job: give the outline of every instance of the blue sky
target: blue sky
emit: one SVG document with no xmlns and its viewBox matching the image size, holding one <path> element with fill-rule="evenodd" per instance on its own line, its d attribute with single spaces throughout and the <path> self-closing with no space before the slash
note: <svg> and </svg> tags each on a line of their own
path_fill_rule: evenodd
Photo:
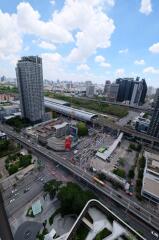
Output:
<svg viewBox="0 0 159 240">
<path fill-rule="evenodd" d="M 15 77 L 15 66 L 18 59 L 24 55 L 40 55 L 43 59 L 43 64 L 44 78 L 51 80 L 67 80 L 80 81 L 91 80 L 94 82 L 103 83 L 108 79 L 113 81 L 118 77 L 137 77 L 146 78 L 148 84 L 159 88 L 159 0 L 153 0 L 64 0 L 30 0 L 26 1 L 12 0 L 0 1 L 0 76 L 5 75 L 9 77 Z"/>
</svg>

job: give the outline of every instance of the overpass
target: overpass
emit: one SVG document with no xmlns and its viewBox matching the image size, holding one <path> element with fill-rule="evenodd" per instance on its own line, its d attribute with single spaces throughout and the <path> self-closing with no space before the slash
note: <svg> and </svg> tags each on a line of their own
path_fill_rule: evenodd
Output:
<svg viewBox="0 0 159 240">
<path fill-rule="evenodd" d="M 114 122 L 112 122 L 104 118 L 100 117 L 97 117 L 99 118 L 93 120 L 93 124 L 95 124 L 99 125 L 103 127 L 107 127 L 115 130 L 123 132 L 134 137 L 136 137 L 142 140 L 152 144 L 152 146 L 155 144 L 159 144 L 159 138 L 153 137 L 147 134 L 142 133 L 135 130 L 126 126 L 121 126 Z"/>
<path fill-rule="evenodd" d="M 26 139 L 20 134 L 15 132 L 6 126 L 4 125 L 0 125 L 0 130 L 5 132 L 8 136 L 16 141 L 36 154 L 36 153 L 48 159 L 49 160 L 53 161 L 57 164 L 59 164 L 82 182 L 86 184 L 91 188 L 96 191 L 96 192 L 104 195 L 118 204 L 144 222 L 150 226 L 158 231 L 159 227 L 159 216 L 149 211 L 136 203 L 130 199 L 129 199 L 117 191 L 107 185 L 106 186 L 102 186 L 94 183 L 92 176 L 88 173 L 87 172 L 83 172 L 79 167 L 67 161 L 57 154 L 49 150 L 44 147 L 37 145 L 37 143 L 28 141 L 28 139 Z"/>
</svg>

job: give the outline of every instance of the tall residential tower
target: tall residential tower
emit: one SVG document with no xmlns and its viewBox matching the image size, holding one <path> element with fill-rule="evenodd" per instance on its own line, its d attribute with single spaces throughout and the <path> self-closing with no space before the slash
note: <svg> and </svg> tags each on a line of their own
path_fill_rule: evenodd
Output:
<svg viewBox="0 0 159 240">
<path fill-rule="evenodd" d="M 43 77 L 42 64 L 42 60 L 40 57 L 36 56 L 29 56 L 27 57 L 23 57 L 18 61 L 16 69 L 16 74 L 20 97 L 20 103 L 22 115 L 22 117 L 28 120 L 33 123 L 37 123 L 41 121 L 43 117 L 44 113 L 44 104 L 43 83 Z"/>
<path fill-rule="evenodd" d="M 153 113 L 152 117 L 148 131 L 148 134 L 154 137 L 155 137 L 159 138 L 159 89 L 156 90 L 155 103 L 153 104 L 155 104 Z"/>
</svg>

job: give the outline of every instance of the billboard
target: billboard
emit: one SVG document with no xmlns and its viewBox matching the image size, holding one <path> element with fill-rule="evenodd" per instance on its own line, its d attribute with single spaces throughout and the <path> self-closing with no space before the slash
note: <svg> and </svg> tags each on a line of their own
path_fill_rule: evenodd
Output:
<svg viewBox="0 0 159 240">
<path fill-rule="evenodd" d="M 67 137 L 65 140 L 65 150 L 70 150 L 71 148 L 71 144 L 72 142 L 71 137 Z"/>
<path fill-rule="evenodd" d="M 75 138 L 77 138 L 78 134 L 78 128 L 76 127 L 71 126 L 70 129 L 70 135 L 71 135 Z"/>
</svg>

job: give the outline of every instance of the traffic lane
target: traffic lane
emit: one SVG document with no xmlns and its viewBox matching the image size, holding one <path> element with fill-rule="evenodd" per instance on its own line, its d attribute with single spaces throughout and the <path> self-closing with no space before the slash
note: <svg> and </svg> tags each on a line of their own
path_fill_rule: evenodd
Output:
<svg viewBox="0 0 159 240">
<path fill-rule="evenodd" d="M 31 199 L 33 199 L 42 192 L 43 188 L 43 184 L 35 183 L 34 183 L 31 188 L 30 191 L 26 192 L 19 196 L 19 198 L 18 198 L 13 202 L 9 204 L 7 203 L 5 203 L 5 206 L 8 217 L 10 217 L 15 213 L 21 208 L 25 206 Z"/>
<path fill-rule="evenodd" d="M 20 191 L 25 189 L 24 188 L 28 186 L 37 179 L 38 176 L 36 176 L 31 174 L 27 176 L 22 180 L 18 183 L 16 183 L 16 187 L 9 188 L 4 191 L 3 193 L 3 197 L 4 199 L 8 199 L 14 197 L 15 194 L 19 192 L 22 192 Z"/>
<path fill-rule="evenodd" d="M 150 240 L 152 239 L 153 240 L 155 239 L 153 235 L 152 237 L 151 230 L 153 229 L 139 219 L 125 211 L 125 209 L 118 204 L 114 202 L 111 201 L 111 199 L 104 197 L 103 196 L 99 194 L 98 197 L 99 197 L 101 202 L 110 209 L 114 213 L 120 218 L 124 220 L 124 222 L 128 223 L 129 225 L 137 231 L 140 232 L 142 232 L 145 239 Z"/>
<path fill-rule="evenodd" d="M 67 168 L 69 170 L 73 172 L 77 175 L 79 176 L 80 175 L 76 172 L 78 171 L 73 170 L 73 168 L 67 164 L 66 165 L 66 161 L 65 163 L 61 160 L 60 164 Z M 54 161 L 58 162 L 58 160 L 60 160 L 58 155 L 58 159 L 56 154 L 56 157 L 54 153 Z M 45 153 L 46 154 L 49 159 L 51 157 L 47 154 L 49 153 Z M 42 151 L 39 151 L 42 155 L 43 153 Z M 37 152 L 37 149 L 33 149 L 36 150 Z M 27 144 L 28 146 L 28 143 Z M 29 143 L 29 145 L 30 145 L 30 144 Z M 32 147 L 31 146 L 31 148 L 32 148 Z M 83 178 L 83 180 L 84 180 L 84 179 Z"/>
</svg>

